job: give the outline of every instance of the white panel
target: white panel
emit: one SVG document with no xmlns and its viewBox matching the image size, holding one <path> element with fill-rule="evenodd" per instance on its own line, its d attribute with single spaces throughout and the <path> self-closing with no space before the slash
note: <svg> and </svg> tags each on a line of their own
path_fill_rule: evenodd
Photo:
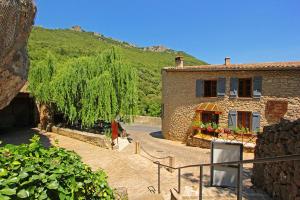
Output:
<svg viewBox="0 0 300 200">
<path fill-rule="evenodd" d="M 218 163 L 236 161 L 238 161 L 243 158 L 241 154 L 242 150 L 242 145 L 231 143 L 233 144 L 229 143 L 213 142 L 212 156 L 213 160 L 211 161 L 214 163 Z M 237 165 L 235 166 L 216 166 L 212 168 L 212 185 L 217 186 L 232 187 L 236 187 L 237 181 Z"/>
<path fill-rule="evenodd" d="M 215 142 L 214 144 L 213 155 L 213 163 L 222 162 L 239 161 L 240 159 L 240 145 L 229 144 L 219 143 Z"/>
<path fill-rule="evenodd" d="M 230 167 L 216 166 L 215 168 L 214 166 L 213 177 L 213 185 L 217 186 L 221 186 L 236 187 L 237 181 L 237 168 Z"/>
</svg>

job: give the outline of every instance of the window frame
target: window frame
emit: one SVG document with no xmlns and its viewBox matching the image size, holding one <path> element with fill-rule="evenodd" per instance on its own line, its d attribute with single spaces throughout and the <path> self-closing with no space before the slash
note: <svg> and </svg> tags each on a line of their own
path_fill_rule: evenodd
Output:
<svg viewBox="0 0 300 200">
<path fill-rule="evenodd" d="M 218 96 L 218 91 L 216 90 L 218 90 L 217 86 L 218 88 L 217 84 L 218 86 L 218 80 L 216 79 L 206 79 L 208 80 L 203 80 L 203 97 L 210 98 L 214 98 Z M 206 90 L 206 86 L 207 82 L 210 82 L 210 93 L 211 94 L 207 95 Z M 212 85 L 213 86 L 212 82 L 215 82 L 215 94 L 212 95 L 213 91 L 212 93 L 213 90 L 212 87 L 213 89 Z"/>
<path fill-rule="evenodd" d="M 237 111 L 237 120 L 236 118 L 237 122 L 236 127 L 240 129 L 243 128 L 248 128 L 250 132 L 251 130 L 252 132 L 252 112 L 250 111 Z M 242 126 L 240 126 L 240 114 L 242 114 Z M 248 114 L 248 122 L 245 121 L 246 116 L 245 114 Z M 244 126 L 245 123 L 248 123 L 249 125 L 249 127 Z M 245 116 L 243 116 L 244 114 Z"/>
<path fill-rule="evenodd" d="M 220 114 L 216 114 L 215 112 L 211 111 L 203 111 L 199 114 L 201 115 L 200 118 L 203 123 L 214 123 L 219 124 L 220 118 Z M 213 116 L 214 115 L 218 116 L 217 117 L 217 121 L 216 122 L 211 120 L 212 121 L 204 122 L 203 118 L 203 114 L 209 114 Z M 211 118 L 213 118 L 212 116 Z"/>
<path fill-rule="evenodd" d="M 253 78 L 238 78 L 237 95 L 240 98 L 253 98 Z M 249 96 L 244 95 L 245 94 L 247 93 L 246 86 L 246 80 L 249 80 L 250 82 L 250 87 Z M 242 93 L 244 94 L 241 96 L 240 95 L 240 80 L 243 80 L 243 84 L 244 84 L 242 91 L 243 89 Z"/>
</svg>

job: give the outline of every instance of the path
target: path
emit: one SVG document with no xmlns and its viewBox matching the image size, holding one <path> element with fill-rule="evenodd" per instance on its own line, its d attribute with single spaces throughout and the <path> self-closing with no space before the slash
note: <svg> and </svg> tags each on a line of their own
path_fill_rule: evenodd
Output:
<svg viewBox="0 0 300 200">
<path fill-rule="evenodd" d="M 148 188 L 155 188 L 157 191 L 157 168 L 146 154 L 137 155 L 133 154 L 134 150 L 134 143 L 129 144 L 122 152 L 103 149 L 93 145 L 70 138 L 52 133 L 40 133 L 42 142 L 47 146 L 52 145 L 57 138 L 61 147 L 71 150 L 73 150 L 81 156 L 83 161 L 96 170 L 100 168 L 104 169 L 108 176 L 109 184 L 113 187 L 125 187 L 128 189 L 129 199 L 133 200 L 138 199 L 146 199 L 147 195 L 151 194 Z M 128 132 L 133 140 L 139 140 L 144 148 L 150 153 L 158 156 L 167 155 L 171 155 L 175 156 L 177 166 L 199 163 L 204 163 L 209 162 L 209 150 L 192 147 L 188 147 L 181 143 L 162 139 L 158 127 L 136 125 L 126 126 Z M 0 140 L 11 143 L 20 143 L 27 142 L 33 132 L 38 133 L 38 130 L 30 130 L 7 131 L 4 132 L 0 130 Z M 198 190 L 199 171 L 197 169 L 182 171 L 182 192 L 193 192 Z M 171 173 L 164 169 L 161 170 L 162 180 L 161 186 L 164 197 L 168 200 L 169 194 L 169 189 L 173 187 L 177 188 L 177 172 Z M 224 197 L 235 197 L 234 192 L 228 189 L 214 188 L 204 188 L 205 199 L 227 199 Z M 204 173 L 206 181 L 208 177 L 208 168 Z M 253 198 L 256 199 L 263 199 L 261 198 Z"/>
</svg>

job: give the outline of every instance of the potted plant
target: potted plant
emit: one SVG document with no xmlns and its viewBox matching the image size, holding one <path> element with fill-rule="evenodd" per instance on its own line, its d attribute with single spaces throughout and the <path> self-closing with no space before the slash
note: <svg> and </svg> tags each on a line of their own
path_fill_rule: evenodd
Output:
<svg viewBox="0 0 300 200">
<path fill-rule="evenodd" d="M 194 130 L 198 130 L 200 127 L 200 121 L 199 120 L 195 120 L 194 122 L 193 120 L 192 127 Z"/>
<path fill-rule="evenodd" d="M 200 124 L 200 128 L 203 132 L 204 131 L 206 130 L 206 126 L 202 121 Z"/>
<path fill-rule="evenodd" d="M 237 128 L 233 128 L 232 130 L 234 134 L 241 134 L 242 132 L 242 130 L 240 128 L 236 127 Z"/>
<path fill-rule="evenodd" d="M 229 134 L 233 131 L 229 128 L 224 128 L 224 133 Z"/>
<path fill-rule="evenodd" d="M 209 123 L 206 125 L 206 128 L 207 132 L 211 133 L 215 131 L 215 130 L 212 125 L 213 124 Z"/>
<path fill-rule="evenodd" d="M 225 129 L 221 127 L 217 127 L 219 128 L 215 129 L 215 132 L 218 133 L 224 133 L 225 131 Z"/>
</svg>

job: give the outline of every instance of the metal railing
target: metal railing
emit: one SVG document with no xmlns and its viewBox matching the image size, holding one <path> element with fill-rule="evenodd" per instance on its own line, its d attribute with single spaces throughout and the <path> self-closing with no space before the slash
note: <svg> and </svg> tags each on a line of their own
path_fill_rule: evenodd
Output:
<svg viewBox="0 0 300 200">
<path fill-rule="evenodd" d="M 228 162 L 216 163 L 209 163 L 201 164 L 189 165 L 178 167 L 172 167 L 165 165 L 164 165 L 157 161 L 153 163 L 158 164 L 158 193 L 162 192 L 161 191 L 160 184 L 161 184 L 161 180 L 160 171 L 161 167 L 170 168 L 168 169 L 178 170 L 178 191 L 177 191 L 180 195 L 181 189 L 181 169 L 196 167 L 199 167 L 200 178 L 199 183 L 199 200 L 202 200 L 202 196 L 203 190 L 202 186 L 203 178 L 203 167 L 221 166 L 224 165 L 236 165 L 238 166 L 237 183 L 237 198 L 238 200 L 242 200 L 242 193 L 243 185 L 242 187 L 243 171 L 243 165 L 245 164 L 258 163 L 269 163 L 274 162 L 291 161 L 300 160 L 300 154 L 296 154 L 292 155 L 288 155 L 275 157 L 262 158 L 245 160 Z"/>
</svg>

